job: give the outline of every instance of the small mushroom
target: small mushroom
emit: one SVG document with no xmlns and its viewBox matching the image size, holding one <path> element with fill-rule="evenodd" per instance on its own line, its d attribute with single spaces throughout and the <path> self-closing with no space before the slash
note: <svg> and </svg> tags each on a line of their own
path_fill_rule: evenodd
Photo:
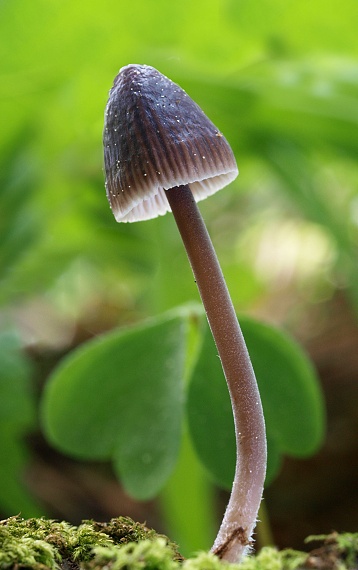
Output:
<svg viewBox="0 0 358 570">
<path fill-rule="evenodd" d="M 236 178 L 238 171 L 233 153 L 226 139 L 192 99 L 177 85 L 152 67 L 144 65 L 128 65 L 120 70 L 111 89 L 105 114 L 104 153 L 107 195 L 116 220 L 125 222 L 149 219 L 172 211 L 183 241 L 206 312 L 207 317 L 219 354 L 230 394 L 234 417 L 237 451 L 235 476 L 229 502 L 212 550 L 218 557 L 236 563 L 249 548 L 262 495 L 266 468 L 266 443 L 264 417 L 257 383 L 246 346 L 225 281 L 207 230 L 196 203 L 219 190 Z"/>
</svg>

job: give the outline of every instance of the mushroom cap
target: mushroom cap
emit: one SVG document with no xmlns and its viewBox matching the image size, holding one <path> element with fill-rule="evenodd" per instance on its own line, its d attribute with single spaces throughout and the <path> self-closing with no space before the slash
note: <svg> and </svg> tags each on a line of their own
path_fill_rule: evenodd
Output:
<svg viewBox="0 0 358 570">
<path fill-rule="evenodd" d="M 151 66 L 134 64 L 123 67 L 115 78 L 105 112 L 105 125 L 103 137 L 107 196 L 116 220 L 125 222 L 149 219 L 166 213 L 170 208 L 164 190 L 183 185 L 189 185 L 196 201 L 203 199 L 229 184 L 238 174 L 237 164 L 230 146 L 225 138 L 194 101 L 177 85 Z"/>
</svg>

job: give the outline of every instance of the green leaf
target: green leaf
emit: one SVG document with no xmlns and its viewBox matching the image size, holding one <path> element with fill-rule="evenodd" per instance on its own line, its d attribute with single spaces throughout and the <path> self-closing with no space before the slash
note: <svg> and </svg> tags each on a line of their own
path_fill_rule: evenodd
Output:
<svg viewBox="0 0 358 570">
<path fill-rule="evenodd" d="M 35 415 L 35 407 L 33 395 L 31 391 L 31 367 L 29 362 L 23 354 L 21 344 L 15 333 L 3 331 L 0 335 L 0 472 L 0 507 L 3 513 L 9 515 L 21 511 L 23 516 L 36 516 L 43 514 L 39 509 L 36 503 L 22 482 L 23 473 L 28 460 L 28 453 L 22 437 L 33 426 Z"/>
<path fill-rule="evenodd" d="M 172 316 L 149 324 L 104 335 L 100 338 L 89 342 L 67 358 L 54 373 L 46 388 L 42 408 L 44 428 L 49 439 L 57 448 L 78 458 L 105 460 L 112 459 L 117 473 L 128 493 L 139 499 L 147 499 L 153 497 L 165 483 L 171 472 L 178 455 L 181 433 L 186 322 L 181 316 Z"/>
<path fill-rule="evenodd" d="M 281 454 L 304 457 L 315 452 L 321 443 L 324 435 L 324 413 L 322 397 L 316 376 L 311 364 L 298 345 L 281 332 L 269 326 L 245 317 L 240 320 L 242 329 L 254 367 L 261 395 L 265 417 L 268 445 L 268 466 L 266 484 L 270 482 L 279 470 Z M 194 371 L 189 389 L 187 407 L 190 430 L 197 453 L 216 482 L 226 488 L 231 488 L 235 465 L 235 447 L 234 426 L 229 395 L 215 346 L 208 330 Z"/>
<path fill-rule="evenodd" d="M 20 513 L 24 517 L 44 516 L 44 512 L 37 503 L 35 498 L 31 496 L 23 481 L 23 474 L 29 459 L 29 454 L 22 440 L 23 433 L 12 424 L 5 422 L 0 424 L 0 455 L 1 459 L 0 466 L 0 502 L 1 514 L 11 516 L 15 513 Z"/>
<path fill-rule="evenodd" d="M 0 333 L 0 423 L 6 423 L 11 425 L 27 427 L 34 421 L 34 402 L 31 390 L 30 378 L 31 370 L 30 364 L 23 354 L 21 344 L 18 338 L 15 334 L 8 332 Z"/>
</svg>

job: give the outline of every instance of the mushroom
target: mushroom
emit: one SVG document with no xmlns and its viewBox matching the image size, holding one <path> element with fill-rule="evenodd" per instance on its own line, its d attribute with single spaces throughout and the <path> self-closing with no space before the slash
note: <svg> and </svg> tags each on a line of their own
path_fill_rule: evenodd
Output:
<svg viewBox="0 0 358 570">
<path fill-rule="evenodd" d="M 210 238 L 196 202 L 216 192 L 236 178 L 238 171 L 233 153 L 226 139 L 199 107 L 181 88 L 155 69 L 146 65 L 129 65 L 122 68 L 114 81 L 105 112 L 104 153 L 107 197 L 117 222 L 129 222 L 148 219 L 172 211 L 185 247 L 221 361 L 231 398 L 235 427 L 237 453 L 235 475 L 230 499 L 212 550 L 218 557 L 236 563 L 249 549 L 262 496 L 266 467 L 266 443 L 264 419 L 260 397 L 255 376 L 247 349 L 223 275 Z"/>
</svg>

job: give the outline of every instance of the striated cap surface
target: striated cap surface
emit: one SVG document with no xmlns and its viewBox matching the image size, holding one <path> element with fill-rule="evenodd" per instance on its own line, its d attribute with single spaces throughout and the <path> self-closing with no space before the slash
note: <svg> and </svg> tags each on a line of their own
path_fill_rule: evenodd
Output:
<svg viewBox="0 0 358 570">
<path fill-rule="evenodd" d="M 225 138 L 192 99 L 181 88 L 155 69 L 146 65 L 128 65 L 120 70 L 111 89 L 105 113 L 105 125 L 103 137 L 107 196 L 116 220 L 128 222 L 153 218 L 170 210 L 164 190 L 188 183 L 197 202 L 219 190 L 236 178 L 238 171 L 233 153 Z"/>
</svg>

